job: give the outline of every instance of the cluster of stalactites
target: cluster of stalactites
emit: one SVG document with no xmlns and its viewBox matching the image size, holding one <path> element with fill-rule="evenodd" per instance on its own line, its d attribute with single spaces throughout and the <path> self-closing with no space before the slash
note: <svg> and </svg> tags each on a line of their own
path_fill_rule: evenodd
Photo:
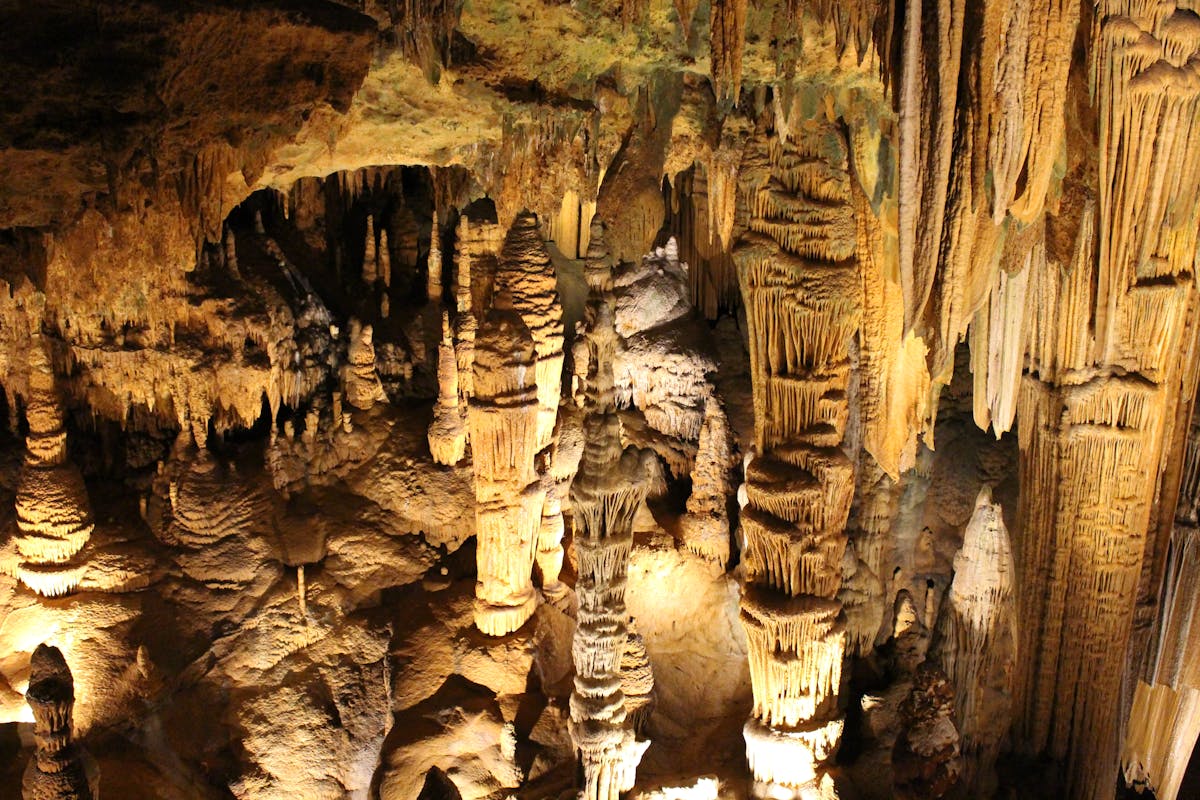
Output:
<svg viewBox="0 0 1200 800">
<path fill-rule="evenodd" d="M 1161 609 L 1146 675 L 1137 682 L 1122 754 L 1122 767 L 1127 784 L 1150 788 L 1159 800 L 1176 800 L 1200 731 L 1200 623 L 1200 528 L 1196 527 L 1197 490 L 1200 471 L 1200 417 L 1194 415 L 1184 451 L 1183 476 L 1166 561 L 1161 594 Z"/>
<path fill-rule="evenodd" d="M 535 469 L 536 437 L 539 409 L 533 369 L 536 357 L 531 333 L 505 293 L 501 293 L 480 328 L 475 345 L 473 370 L 475 391 L 468 404 L 469 434 L 472 448 L 476 496 L 477 544 L 476 626 L 486 634 L 497 636 L 515 631 L 532 615 L 538 599 L 532 581 L 545 493 Z"/>
<path fill-rule="evenodd" d="M 70 671 L 59 649 L 42 644 L 35 649 L 30 664 L 30 683 L 25 697 L 34 715 L 35 752 L 25 771 L 22 783 L 22 800 L 93 800 L 98 797 L 98 772 L 89 756 L 73 739 L 74 682 Z"/>
<path fill-rule="evenodd" d="M 78 586 L 86 566 L 79 555 L 94 531 L 94 521 L 86 488 L 79 470 L 68 460 L 66 431 L 64 427 L 62 400 L 45 341 L 39 335 L 29 348 L 30 358 L 26 416 L 28 423 L 26 454 L 19 477 L 15 501 L 18 531 L 16 546 L 20 561 L 17 566 L 17 575 L 26 586 L 44 596 L 57 596 L 69 593 Z"/>
</svg>

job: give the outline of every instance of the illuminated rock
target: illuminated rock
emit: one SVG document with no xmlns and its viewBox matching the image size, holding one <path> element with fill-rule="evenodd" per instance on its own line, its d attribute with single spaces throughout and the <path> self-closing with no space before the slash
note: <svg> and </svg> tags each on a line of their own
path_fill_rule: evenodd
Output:
<svg viewBox="0 0 1200 800">
<path fill-rule="evenodd" d="M 430 425 L 428 439 L 431 453 L 436 463 L 452 466 L 458 463 L 465 455 L 467 431 L 466 416 L 460 402 L 458 368 L 448 313 L 444 311 L 442 324 L 443 332 L 439 346 L 438 371 L 438 399 L 434 409 L 434 418 Z"/>
<path fill-rule="evenodd" d="M 475 621 L 481 631 L 497 637 L 516 630 L 532 615 L 538 600 L 532 580 L 545 494 L 534 467 L 540 411 L 535 376 L 536 352 L 530 331 L 506 294 L 500 294 L 481 327 L 474 348 L 474 394 L 469 401 L 468 416 L 476 487 L 477 551 L 478 576 Z"/>
<path fill-rule="evenodd" d="M 710 396 L 706 405 L 704 425 L 701 430 L 695 466 L 692 472 L 692 491 L 687 502 L 687 513 L 681 521 L 683 542 L 688 549 L 724 568 L 730 557 L 730 540 L 729 522 L 726 505 L 733 490 L 729 478 L 731 460 L 729 431 L 724 411 L 716 398 Z"/>
<path fill-rule="evenodd" d="M 387 402 L 387 397 L 376 370 L 375 348 L 373 341 L 373 329 L 371 325 L 363 325 L 353 318 L 350 325 L 348 352 L 348 363 L 343 369 L 343 391 L 346 402 L 355 408 L 362 410 L 369 410 L 378 402 Z"/>
<path fill-rule="evenodd" d="M 30 664 L 30 680 L 26 698 L 33 712 L 34 724 L 35 753 L 25 769 L 21 791 L 23 800 L 93 800 L 99 797 L 99 771 L 93 759 L 74 739 L 73 722 L 74 684 L 71 672 L 58 648 L 42 644 L 34 651 Z"/>
<path fill-rule="evenodd" d="M 62 401 L 44 340 L 37 336 L 30 348 L 29 394 L 26 409 L 29 431 L 26 438 L 26 454 L 19 477 L 16 495 L 18 576 L 25 585 L 42 595 L 52 597 L 69 593 L 77 587 L 86 569 L 81 553 L 93 533 L 94 522 L 86 488 L 79 470 L 68 460 L 67 435 L 64 429 Z"/>
</svg>

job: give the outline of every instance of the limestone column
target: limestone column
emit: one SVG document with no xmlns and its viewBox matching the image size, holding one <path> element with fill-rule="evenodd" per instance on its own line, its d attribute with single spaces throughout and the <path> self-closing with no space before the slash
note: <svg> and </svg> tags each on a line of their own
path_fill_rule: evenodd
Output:
<svg viewBox="0 0 1200 800">
<path fill-rule="evenodd" d="M 501 292 L 480 328 L 474 351 L 474 394 L 469 401 L 468 418 L 476 486 L 477 556 L 478 575 L 476 588 L 475 623 L 482 632 L 496 637 L 516 630 L 534 613 L 538 598 L 532 579 L 545 492 L 535 470 L 536 440 L 539 411 L 534 367 L 536 360 L 532 336 L 507 293 Z"/>
<path fill-rule="evenodd" d="M 829 798 L 836 793 L 826 767 L 840 743 L 843 721 L 837 702 L 846 645 L 846 627 L 839 596 L 846 539 L 845 528 L 854 489 L 853 467 L 840 448 L 849 415 L 846 391 L 850 368 L 849 345 L 860 319 L 861 283 L 855 258 L 856 234 L 845 143 L 835 127 L 813 121 L 799 126 L 786 141 L 764 133 L 748 149 L 741 171 L 750 214 L 749 229 L 734 253 L 747 312 L 758 455 L 747 466 L 742 524 L 746 581 L 740 615 L 747 634 L 754 707 L 744 732 L 756 798 Z"/>
</svg>

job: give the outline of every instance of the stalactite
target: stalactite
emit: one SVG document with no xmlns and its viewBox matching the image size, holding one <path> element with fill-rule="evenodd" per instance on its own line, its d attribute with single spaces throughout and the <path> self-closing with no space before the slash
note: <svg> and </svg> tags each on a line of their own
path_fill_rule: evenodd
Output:
<svg viewBox="0 0 1200 800">
<path fill-rule="evenodd" d="M 94 760 L 73 738 L 74 681 L 70 670 L 58 648 L 41 644 L 35 649 L 30 662 L 30 678 L 26 698 L 33 712 L 35 751 L 24 772 L 21 793 L 23 800 L 92 800 L 99 797 L 99 772 Z"/>
<path fill-rule="evenodd" d="M 985 796 L 995 792 L 994 765 L 1011 718 L 1011 677 L 1015 653 L 1015 567 L 1008 537 L 999 506 L 991 502 L 990 491 L 985 487 L 977 498 L 975 510 L 964 532 L 963 544 L 954 561 L 954 578 L 941 610 L 931 655 L 938 661 L 954 687 L 955 722 L 960 736 L 962 757 L 961 784 L 971 796 Z"/>
<path fill-rule="evenodd" d="M 29 345 L 29 374 L 25 413 L 28 426 L 25 457 L 19 475 L 15 501 L 18 533 L 16 547 L 20 560 L 17 566 L 17 577 L 32 590 L 44 596 L 53 597 L 73 592 L 87 568 L 82 552 L 95 528 L 89 497 L 80 472 L 68 459 L 63 401 L 44 338 L 38 334 Z"/>
<path fill-rule="evenodd" d="M 427 263 L 427 301 L 433 303 L 441 303 L 443 292 L 442 278 L 443 268 L 441 250 L 441 235 L 437 212 L 435 208 L 432 219 L 430 248 Z M 460 313 L 465 309 L 459 309 Z"/>
<path fill-rule="evenodd" d="M 443 311 L 442 327 L 443 331 L 438 353 L 438 398 L 434 410 L 434 418 L 428 430 L 428 440 L 431 453 L 435 462 L 450 466 L 457 464 L 465 455 L 467 429 L 465 409 L 460 404 L 459 375 L 448 311 Z"/>
<path fill-rule="evenodd" d="M 741 91 L 742 63 L 745 41 L 747 0 L 712 0 L 710 18 L 711 78 L 718 101 L 724 103 L 736 103 Z"/>
<path fill-rule="evenodd" d="M 545 495 L 535 470 L 536 438 L 539 410 L 534 372 L 536 357 L 532 335 L 506 292 L 501 292 L 480 329 L 474 356 L 474 394 L 469 401 L 468 414 L 476 486 L 477 568 L 475 623 L 484 634 L 499 636 L 515 631 L 533 614 L 538 598 L 531 579 Z"/>
<path fill-rule="evenodd" d="M 848 420 L 849 341 L 859 326 L 862 286 L 854 256 L 858 241 L 844 141 L 836 131 L 818 122 L 797 124 L 786 141 L 761 135 L 748 146 L 741 174 L 750 212 L 749 231 L 734 253 L 747 312 L 758 455 L 747 465 L 742 525 L 747 586 L 743 592 L 741 619 L 746 630 L 755 706 L 744 732 L 757 797 L 773 797 L 779 792 L 824 794 L 833 787 L 826 763 L 837 749 L 842 725 L 837 701 L 846 646 L 845 624 L 839 597 L 846 541 L 845 529 L 854 489 L 853 465 L 839 448 Z"/>
<path fill-rule="evenodd" d="M 369 286 L 374 284 L 378 275 L 377 252 L 377 241 L 375 229 L 375 223 L 373 215 L 367 215 L 366 232 L 364 238 L 364 252 L 362 268 L 362 280 Z"/>
</svg>

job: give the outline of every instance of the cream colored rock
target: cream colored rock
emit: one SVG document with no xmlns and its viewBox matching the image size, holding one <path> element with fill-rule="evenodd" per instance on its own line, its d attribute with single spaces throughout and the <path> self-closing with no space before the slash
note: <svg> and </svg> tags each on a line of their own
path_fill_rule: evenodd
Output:
<svg viewBox="0 0 1200 800">
<path fill-rule="evenodd" d="M 430 451 L 436 463 L 451 466 L 457 464 L 465 456 L 467 429 L 465 409 L 460 406 L 460 395 L 458 367 L 448 312 L 443 311 L 442 335 L 438 353 L 438 399 L 434 409 L 434 418 L 430 425 L 428 436 Z"/>
<path fill-rule="evenodd" d="M 377 402 L 387 402 L 387 398 L 376 370 L 372 325 L 363 325 L 353 318 L 350 324 L 348 351 L 348 363 L 343 369 L 342 378 L 343 392 L 346 402 L 360 410 L 370 410 Z"/>
</svg>

